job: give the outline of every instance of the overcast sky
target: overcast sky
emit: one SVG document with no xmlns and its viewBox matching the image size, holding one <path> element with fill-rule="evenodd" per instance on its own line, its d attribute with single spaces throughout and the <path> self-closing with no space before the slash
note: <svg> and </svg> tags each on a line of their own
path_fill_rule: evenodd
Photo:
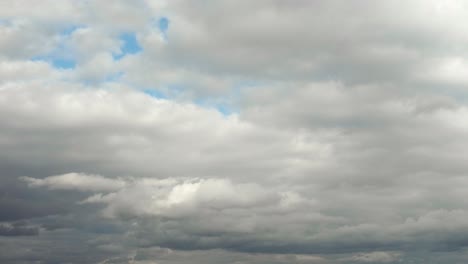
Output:
<svg viewBox="0 0 468 264">
<path fill-rule="evenodd" d="M 0 0 L 0 263 L 38 263 L 241 264 L 354 264 L 364 263 L 459 264 L 468 263 L 468 0 L 228 0 L 212 1 L 150 0 Z"/>
</svg>

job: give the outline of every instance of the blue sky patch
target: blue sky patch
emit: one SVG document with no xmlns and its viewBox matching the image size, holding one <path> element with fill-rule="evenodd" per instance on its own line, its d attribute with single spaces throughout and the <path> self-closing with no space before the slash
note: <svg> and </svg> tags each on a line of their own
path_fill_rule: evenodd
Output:
<svg viewBox="0 0 468 264">
<path fill-rule="evenodd" d="M 75 61 L 71 59 L 55 58 L 51 60 L 52 65 L 56 68 L 65 69 L 74 69 L 76 66 L 76 61 Z"/>
<path fill-rule="evenodd" d="M 170 22 L 168 18 L 164 17 L 163 17 L 158 20 L 158 24 L 157 25 L 162 36 L 164 40 L 167 40 L 167 32 L 169 28 L 169 24 Z"/>
<path fill-rule="evenodd" d="M 81 25 L 70 25 L 72 26 L 65 27 L 60 33 L 61 36 L 69 36 L 73 34 L 76 30 L 81 28 L 85 28 L 87 26 Z"/>
<path fill-rule="evenodd" d="M 141 91 L 144 91 L 142 92 L 152 97 L 159 99 L 166 99 L 167 97 L 162 93 L 156 90 L 150 89 L 145 89 Z"/>
<path fill-rule="evenodd" d="M 162 33 L 166 33 L 169 27 L 169 19 L 165 17 L 161 17 L 163 18 L 160 18 L 158 24 L 159 28 Z"/>
<path fill-rule="evenodd" d="M 37 56 L 30 59 L 33 61 L 42 61 L 46 62 L 50 64 L 55 68 L 62 69 L 74 69 L 76 66 L 76 61 L 72 59 L 64 58 L 59 58 L 51 56 Z"/>
<path fill-rule="evenodd" d="M 216 106 L 216 109 L 225 116 L 227 116 L 233 114 L 235 111 L 226 105 L 222 104 Z"/>
<path fill-rule="evenodd" d="M 140 52 L 142 49 L 138 41 L 134 32 L 126 32 L 128 33 L 123 33 L 119 38 L 123 43 L 121 47 L 121 54 L 114 54 L 114 59 L 118 60 L 119 59 L 123 57 L 127 54 L 134 54 Z"/>
<path fill-rule="evenodd" d="M 236 112 L 233 108 L 226 104 L 222 102 L 214 102 L 213 100 L 209 100 L 200 98 L 195 100 L 194 101 L 195 104 L 204 108 L 208 108 L 215 109 L 223 115 L 226 116 L 228 116 Z"/>
</svg>

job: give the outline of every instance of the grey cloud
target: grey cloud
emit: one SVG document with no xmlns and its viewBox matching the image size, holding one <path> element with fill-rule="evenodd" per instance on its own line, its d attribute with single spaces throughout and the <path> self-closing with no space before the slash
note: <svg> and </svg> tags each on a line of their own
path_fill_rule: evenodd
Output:
<svg viewBox="0 0 468 264">
<path fill-rule="evenodd" d="M 15 222 L 13 223 L 1 223 L 0 226 L 0 236 L 37 236 L 39 233 L 39 229 L 36 227 L 32 226 L 28 226 L 19 222 Z"/>
<path fill-rule="evenodd" d="M 171 19 L 171 28 L 168 34 L 170 45 L 158 44 L 159 39 L 149 36 L 143 39 L 144 47 L 156 58 L 164 59 L 167 64 L 181 64 L 187 67 L 224 74 L 240 75 L 253 78 L 306 79 L 311 78 L 329 80 L 340 80 L 354 83 L 403 81 L 412 79 L 411 74 L 424 64 L 428 54 L 435 57 L 451 56 L 457 54 L 462 25 L 464 20 L 463 12 L 465 3 L 452 1 L 442 4 L 434 2 L 414 1 L 410 3 L 399 1 L 388 2 L 360 1 L 351 3 L 344 1 L 329 1 L 325 4 L 317 2 L 294 1 L 288 4 L 278 2 L 259 1 L 255 3 L 223 1 L 207 5 L 180 1 L 172 1 L 167 8 L 175 14 Z M 433 17 L 430 22 L 426 17 Z"/>
<path fill-rule="evenodd" d="M 345 253 L 363 250 L 393 249 L 392 250 L 428 248 L 440 249 L 461 248 L 466 244 L 465 233 L 459 231 L 467 228 L 463 220 L 468 211 L 460 210 L 434 210 L 416 217 L 407 217 L 400 223 L 393 221 L 383 224 L 385 220 L 376 218 L 373 222 L 351 224 L 355 215 L 336 217 L 320 213 L 320 206 L 296 194 L 284 191 L 274 195 L 254 185 L 234 185 L 225 180 L 185 180 L 169 179 L 163 180 L 143 179 L 110 195 L 93 195 L 81 203 L 100 203 L 106 205 L 102 213 L 103 217 L 117 218 L 132 222 L 130 234 L 141 247 L 153 245 L 185 250 L 208 249 L 220 247 L 238 251 L 271 253 L 275 252 L 303 254 L 332 253 Z M 389 262 L 394 255 L 371 254 L 370 256 Z M 449 219 L 461 219 L 457 222 L 451 221 L 449 225 Z M 322 228 L 313 228 L 314 223 Z M 365 256 L 354 260 L 369 258 Z M 352 210 L 361 210 L 358 206 Z M 432 235 L 437 233 L 437 239 Z"/>
<path fill-rule="evenodd" d="M 30 21 L 14 21 L 4 25 L 0 24 L 0 33 L 1 39 L 0 44 L 1 56 L 4 60 L 10 58 L 17 59 L 29 59 L 33 57 L 48 53 L 53 50 L 58 41 L 58 39 L 53 30 L 50 30 L 39 27 Z"/>
<path fill-rule="evenodd" d="M 75 171 L 96 172 L 104 175 L 117 173 L 122 176 L 129 175 L 133 176 L 152 175 L 163 177 L 167 175 L 190 176 L 203 176 L 210 175 L 220 177 L 235 176 L 242 177 L 248 169 L 263 173 L 273 172 L 281 166 L 281 155 L 278 156 L 279 163 L 264 157 L 268 151 L 281 151 L 290 144 L 288 136 L 278 131 L 264 131 L 252 124 L 241 121 L 236 116 L 224 117 L 215 110 L 206 109 L 190 104 L 179 104 L 166 100 L 158 100 L 139 92 L 122 89 L 116 89 L 112 92 L 101 89 L 95 90 L 79 90 L 80 86 L 65 89 L 54 87 L 41 89 L 35 85 L 38 89 L 8 84 L 2 91 L 3 95 L 2 111 L 5 125 L 3 148 L 8 150 L 8 159 L 15 161 L 20 158 L 23 167 L 37 166 L 48 163 L 57 169 L 67 167 Z M 233 147 L 232 143 L 251 148 L 249 155 L 245 155 L 241 149 Z M 212 166 L 214 160 L 218 160 L 224 164 L 218 168 Z M 36 135 L 26 140 L 21 139 L 32 131 Z M 185 146 L 190 146 L 190 151 L 185 151 Z M 172 159 L 174 154 L 180 158 L 176 160 Z M 57 140 L 51 140 L 52 133 Z"/>
<path fill-rule="evenodd" d="M 5 1 L 0 4 L 0 138 L 0 217 L 2 232 L 11 236 L 0 236 L 0 262 L 8 263 L 239 263 L 466 263 L 468 206 L 464 203 L 467 190 L 467 96 L 466 91 L 467 3 L 458 0 L 436 1 L 230 1 L 187 2 L 177 1 L 43 1 L 40 8 L 34 8 L 26 1 Z M 121 54 L 123 42 L 119 37 L 123 32 L 134 33 L 143 50 L 137 54 Z M 76 69 L 60 69 L 40 56 L 76 59 Z M 165 16 L 171 24 L 163 39 L 157 24 Z M 222 107 L 229 107 L 234 113 L 223 113 Z"/>
<path fill-rule="evenodd" d="M 31 158 L 20 161 L 25 167 L 45 164 L 56 170 L 65 164 L 80 171 L 89 168 L 107 177 L 78 174 L 70 178 L 63 175 L 23 178 L 33 186 L 54 189 L 72 189 L 95 192 L 90 196 L 82 195 L 70 200 L 76 214 L 110 217 L 114 221 L 127 223 L 128 235 L 136 247 L 160 246 L 184 250 L 222 248 L 242 252 L 313 254 L 412 249 L 436 249 L 451 250 L 464 247 L 463 232 L 455 232 L 466 228 L 462 221 L 451 229 L 445 224 L 448 219 L 463 219 L 467 208 L 462 204 L 465 179 L 457 175 L 464 167 L 462 160 L 456 161 L 445 158 L 456 145 L 436 137 L 452 135 L 462 137 L 460 124 L 451 122 L 465 111 L 454 102 L 433 104 L 434 99 L 424 99 L 401 101 L 395 97 L 373 96 L 369 102 L 366 92 L 368 88 L 353 90 L 325 83 L 313 85 L 297 94 L 273 93 L 264 100 L 257 113 L 268 113 L 272 116 L 254 116 L 246 104 L 247 111 L 239 116 L 224 117 L 218 113 L 189 104 L 180 104 L 152 98 L 141 93 L 124 89 L 83 91 L 65 88 L 49 88 L 47 97 L 26 87 L 4 88 L 3 111 L 18 116 L 4 115 L 5 135 L 17 143 L 14 150 L 6 141 L 4 147 L 10 146 L 9 160 L 26 155 Z M 289 99 L 303 109 L 317 105 L 308 103 L 316 92 L 328 90 L 320 102 L 324 106 L 304 111 L 306 116 L 284 107 L 275 114 L 269 103 L 281 97 L 287 107 Z M 98 232 L 99 228 L 83 229 L 80 218 L 61 227 Z M 327 126 L 314 119 L 327 114 L 328 107 L 340 105 L 344 107 L 330 112 Z M 207 170 L 198 164 L 205 164 L 200 150 L 220 167 Z M 41 225 L 52 230 L 60 227 L 65 218 L 58 217 L 58 223 L 49 224 L 47 219 L 41 220 Z M 94 165 L 87 164 L 77 152 L 93 155 Z M 28 141 L 21 141 L 25 134 L 36 130 L 40 133 Z M 416 135 L 429 128 L 435 133 L 416 140 Z M 349 127 L 355 117 L 370 122 Z M 404 120 L 408 130 L 391 131 Z M 67 137 L 50 136 L 41 129 L 57 135 L 73 135 L 73 142 Z M 378 172 L 370 165 L 383 160 L 390 163 L 381 163 Z M 123 182 L 118 178 L 130 174 L 134 180 Z M 25 151 L 39 147 L 48 151 L 39 153 Z M 424 150 L 441 146 L 438 154 Z M 423 171 L 419 167 L 428 160 L 432 161 Z M 363 107 L 347 113 L 353 104 Z M 177 165 L 167 165 L 177 155 Z M 198 138 L 195 142 L 184 139 L 190 133 L 190 139 Z M 54 190 L 42 190 L 53 196 Z M 439 233 L 436 240 L 432 235 L 433 231 Z M 18 123 L 19 117 L 29 123 Z M 184 177 L 169 177 L 165 175 L 180 175 Z M 97 131 L 86 136 L 88 130 Z M 374 111 L 370 116 L 366 108 Z M 437 211 L 442 206 L 448 210 Z"/>
<path fill-rule="evenodd" d="M 36 217 L 41 217 L 53 214 L 58 214 L 65 213 L 67 210 L 63 204 L 57 203 L 47 203 L 49 202 L 43 200 L 34 202 L 31 197 L 20 199 L 17 197 L 6 198 L 8 197 L 2 197 L 0 200 L 0 206 L 1 210 L 0 217 L 0 221 L 8 221 L 15 220 L 28 219 Z M 19 195 L 16 193 L 12 192 L 11 196 L 15 195 Z"/>
<path fill-rule="evenodd" d="M 368 263 L 392 263 L 397 262 L 402 259 L 401 258 L 401 253 L 397 252 L 382 252 L 377 251 L 375 252 L 357 254 L 348 258 L 345 258 L 341 260 L 344 261 L 350 262 Z"/>
</svg>

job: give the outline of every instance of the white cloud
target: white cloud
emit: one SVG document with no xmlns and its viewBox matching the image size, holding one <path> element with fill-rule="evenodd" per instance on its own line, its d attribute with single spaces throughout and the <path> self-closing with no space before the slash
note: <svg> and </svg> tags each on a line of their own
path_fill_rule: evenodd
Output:
<svg viewBox="0 0 468 264">
<path fill-rule="evenodd" d="M 183 218 L 205 213 L 209 214 L 219 211 L 222 217 L 222 211 L 238 210 L 247 212 L 256 208 L 271 208 L 271 210 L 286 211 L 291 208 L 300 204 L 300 198 L 298 197 L 295 201 L 291 201 L 290 197 L 299 195 L 291 193 L 287 196 L 282 196 L 282 191 L 269 191 L 255 184 L 234 184 L 230 181 L 226 179 L 174 179 L 171 178 L 163 180 L 137 180 L 132 184 L 117 192 L 109 199 L 105 197 L 108 205 L 104 212 L 105 216 L 115 217 L 121 214 L 125 215 L 132 214 L 139 215 L 168 216 L 182 219 Z M 93 195 L 87 201 L 95 200 L 102 203 L 104 197 L 99 196 L 97 200 Z M 280 204 L 284 206 L 273 209 Z M 171 185 L 166 185 L 169 181 Z"/>
<path fill-rule="evenodd" d="M 444 57 L 442 58 L 432 59 L 423 67 L 422 72 L 417 72 L 416 77 L 421 79 L 427 82 L 433 82 L 445 84 L 460 85 L 466 85 L 468 82 L 467 74 L 468 70 L 468 62 L 462 57 Z"/>
<path fill-rule="evenodd" d="M 59 73 L 55 72 L 51 66 L 48 63 L 39 61 L 24 61 L 18 60 L 14 61 L 8 60 L 3 60 L 0 64 L 0 76 L 1 82 L 11 82 L 15 81 L 20 82 L 34 80 L 39 80 L 45 77 L 54 78 L 59 78 Z"/>
<path fill-rule="evenodd" d="M 108 179 L 98 175 L 89 175 L 81 173 L 67 173 L 67 174 L 51 176 L 47 177 L 43 179 L 38 179 L 29 177 L 25 177 L 19 178 L 26 182 L 31 187 L 45 187 L 49 189 L 54 189 L 88 191 L 114 191 L 120 189 L 125 185 L 124 181 L 116 179 Z"/>
</svg>

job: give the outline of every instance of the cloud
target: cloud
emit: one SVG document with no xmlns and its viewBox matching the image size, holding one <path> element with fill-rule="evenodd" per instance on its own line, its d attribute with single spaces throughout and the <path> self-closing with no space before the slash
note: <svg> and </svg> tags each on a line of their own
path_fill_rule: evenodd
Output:
<svg viewBox="0 0 468 264">
<path fill-rule="evenodd" d="M 137 180 L 111 195 L 94 195 L 86 199 L 84 203 L 103 203 L 108 204 L 104 211 L 105 216 L 114 217 L 121 215 L 140 215 L 166 217 L 179 219 L 193 215 L 208 213 L 208 214 L 232 210 L 247 211 L 260 207 L 269 207 L 273 210 L 286 211 L 302 202 L 300 196 L 292 192 L 269 191 L 254 183 L 247 183 L 235 184 L 226 179 L 181 179 L 171 178 L 159 180 L 150 178 Z"/>
<path fill-rule="evenodd" d="M 46 165 L 42 177 L 20 178 L 34 190 L 47 189 L 47 195 L 54 197 L 54 189 L 83 191 L 87 194 L 68 197 L 76 221 L 68 223 L 65 216 L 56 217 L 53 225 L 46 219 L 43 225 L 82 229 L 87 217 L 105 218 L 112 223 L 125 223 L 131 247 L 159 246 L 182 250 L 223 248 L 240 252 L 315 254 L 347 253 L 388 249 L 454 249 L 463 247 L 465 241 L 453 231 L 467 228 L 461 222 L 451 229 L 446 226 L 446 219 L 463 219 L 466 211 L 462 203 L 466 180 L 458 174 L 465 166 L 462 159 L 450 155 L 459 146 L 455 143 L 464 137 L 463 125 L 464 108 L 451 98 L 440 96 L 409 97 L 402 99 L 395 94 L 372 93 L 382 90 L 375 86 L 350 87 L 337 83 L 313 83 L 286 94 L 282 87 L 272 87 L 267 91 L 258 90 L 249 94 L 242 114 L 225 117 L 216 111 L 189 103 L 153 98 L 141 92 L 113 84 L 92 90 L 58 81 L 48 87 L 39 88 L 35 80 L 26 84 L 8 83 L 1 87 L 4 134 L 3 148 L 8 150 L 8 159 L 34 171 Z M 68 168 L 78 171 L 92 170 L 97 174 L 44 174 L 48 171 L 61 171 Z M 91 230 L 115 230 L 105 225 Z M 431 230 L 437 230 L 439 238 L 430 237 Z M 377 170 L 371 164 L 385 160 Z M 23 140 L 33 130 L 36 136 Z M 431 135 L 422 134 L 427 129 L 434 131 Z M 437 211 L 442 205 L 448 210 Z M 322 99 L 314 101 L 318 93 Z M 419 169 L 424 162 L 426 170 Z"/>
<path fill-rule="evenodd" d="M 34 8 L 28 1 L 1 1 L 0 6 L 0 219 L 3 234 L 0 238 L 1 263 L 29 263 L 33 262 L 68 263 L 275 263 L 462 263 L 466 262 L 467 230 L 467 149 L 468 108 L 466 100 L 467 4 L 459 0 L 435 1 L 420 0 L 383 2 L 368 1 L 218 1 L 214 2 L 158 1 L 41 1 L 41 8 Z"/>
<path fill-rule="evenodd" d="M 170 45 L 159 45 L 147 37 L 144 47 L 155 57 L 163 60 L 168 63 L 180 62 L 184 66 L 218 74 L 235 74 L 263 79 L 274 78 L 291 80 L 315 78 L 333 80 L 339 79 L 347 82 L 388 81 L 404 78 L 412 78 L 406 75 L 424 63 L 425 54 L 439 54 L 450 53 L 453 43 L 461 43 L 460 35 L 463 27 L 465 4 L 460 1 L 448 1 L 443 9 L 436 1 L 413 1 L 409 4 L 405 2 L 395 1 L 391 3 L 377 4 L 371 1 L 362 1 L 352 4 L 341 1 L 330 1 L 326 4 L 312 2 L 298 1 L 288 4 L 277 2 L 259 1 L 253 4 L 247 1 L 236 2 L 224 1 L 209 5 L 171 1 L 165 8 L 175 14 L 171 19 Z M 356 8 L 367 7 L 359 9 L 359 15 L 351 15 Z M 379 34 L 379 29 L 384 29 L 386 34 Z M 408 7 L 402 10 L 401 6 L 406 3 Z M 227 14 L 221 10 L 231 10 Z M 427 22 L 429 16 L 435 18 Z M 460 6 L 455 9 L 449 6 Z"/>
<path fill-rule="evenodd" d="M 51 189 L 73 190 L 88 191 L 114 191 L 119 189 L 123 187 L 125 183 L 121 180 L 115 179 L 108 179 L 98 175 L 88 175 L 80 173 L 68 173 L 62 175 L 50 176 L 43 179 L 37 179 L 29 177 L 21 177 L 20 179 L 28 184 L 29 187 L 45 187 Z"/>
<path fill-rule="evenodd" d="M 39 229 L 36 227 L 32 226 L 28 226 L 18 222 L 19 223 L 1 223 L 0 226 L 0 236 L 37 236 L 39 233 Z"/>
<path fill-rule="evenodd" d="M 2 61 L 0 64 L 0 77 L 2 82 L 15 81 L 35 80 L 40 79 L 45 77 L 43 76 L 51 76 L 51 77 L 55 74 L 51 68 L 46 62 L 36 61 Z"/>
<path fill-rule="evenodd" d="M 368 253 L 364 253 L 356 255 L 353 256 L 343 261 L 351 261 L 363 263 L 388 263 L 397 262 L 400 258 L 401 254 L 397 252 L 372 252 Z"/>
</svg>

